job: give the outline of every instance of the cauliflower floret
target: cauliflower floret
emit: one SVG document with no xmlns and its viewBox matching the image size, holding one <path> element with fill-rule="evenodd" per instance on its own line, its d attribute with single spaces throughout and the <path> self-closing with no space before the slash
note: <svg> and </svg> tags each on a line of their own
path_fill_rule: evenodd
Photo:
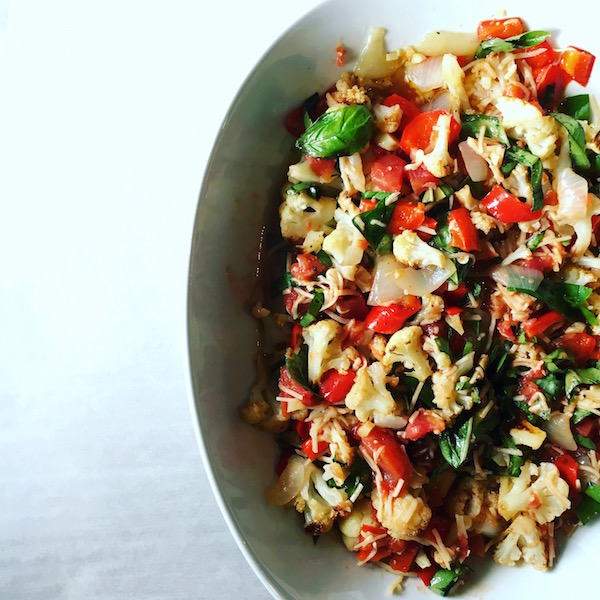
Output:
<svg viewBox="0 0 600 600">
<path fill-rule="evenodd" d="M 416 164 L 423 164 L 431 174 L 437 177 L 444 177 L 452 173 L 454 168 L 454 160 L 450 155 L 448 149 L 450 135 L 451 115 L 447 114 L 441 114 L 438 119 L 437 124 L 433 127 L 433 131 L 437 133 L 434 146 L 430 152 L 426 153 L 422 150 L 418 149 L 414 154 L 413 162 Z"/>
<path fill-rule="evenodd" d="M 442 297 L 434 294 L 431 294 L 422 298 L 422 304 L 420 309 L 413 318 L 412 323 L 416 325 L 426 325 L 434 323 L 441 320 L 443 316 L 444 302 Z"/>
<path fill-rule="evenodd" d="M 322 176 L 315 173 L 308 162 L 304 158 L 299 162 L 288 167 L 288 178 L 291 183 L 307 182 L 325 184 L 331 183 L 337 176 L 334 171 L 330 176 Z"/>
<path fill-rule="evenodd" d="M 432 373 L 431 367 L 428 360 L 427 355 L 423 350 L 421 343 L 422 329 L 418 326 L 408 326 L 401 329 L 392 335 L 386 346 L 382 363 L 388 370 L 396 362 L 402 363 L 406 369 L 412 369 L 416 378 L 420 381 L 425 381 Z"/>
<path fill-rule="evenodd" d="M 388 531 L 391 536 L 397 539 L 402 539 L 415 536 L 421 531 L 426 528 L 431 518 L 432 512 L 428 505 L 419 497 L 412 496 L 409 492 L 405 491 L 390 502 L 383 498 L 379 489 L 375 488 L 372 493 L 372 503 L 377 513 L 377 518 Z"/>
<path fill-rule="evenodd" d="M 520 477 L 501 477 L 499 493 L 499 514 L 508 521 L 521 512 L 529 513 L 539 524 L 544 524 L 553 520 L 560 515 L 572 505 L 568 498 L 569 492 L 569 487 L 566 481 L 561 478 L 557 467 L 551 463 L 541 463 L 539 467 L 528 461 L 522 466 Z"/>
<path fill-rule="evenodd" d="M 321 249 L 325 234 L 323 231 L 308 231 L 302 245 L 302 251 L 305 253 L 318 253 Z"/>
<path fill-rule="evenodd" d="M 486 481 L 477 480 L 471 477 L 464 477 L 459 481 L 445 501 L 446 513 L 450 516 L 459 515 L 471 517 L 472 523 L 470 529 L 477 533 L 481 533 L 488 537 L 493 537 L 499 533 L 502 521 L 497 512 L 498 500 L 498 492 L 490 487 Z"/>
<path fill-rule="evenodd" d="M 577 393 L 574 400 L 578 409 L 586 411 L 596 411 L 600 410 L 600 385 L 593 385 L 586 389 L 580 389 Z"/>
<path fill-rule="evenodd" d="M 352 195 L 356 194 L 356 192 L 364 192 L 366 183 L 363 169 L 362 160 L 360 155 L 358 152 L 350 156 L 343 156 L 339 158 L 339 164 L 340 172 L 344 186 L 344 190 L 347 194 Z"/>
<path fill-rule="evenodd" d="M 591 283 L 596 284 L 598 283 L 598 278 L 591 270 L 574 265 L 567 265 L 562 271 L 564 278 L 564 282 L 581 286 L 586 286 Z"/>
<path fill-rule="evenodd" d="M 439 250 L 430 246 L 419 237 L 415 231 L 409 230 L 405 230 L 399 235 L 395 236 L 393 244 L 393 253 L 398 261 L 410 267 L 421 267 L 434 266 L 440 268 L 445 268 L 447 260 L 444 254 Z"/>
<path fill-rule="evenodd" d="M 458 395 L 455 387 L 461 377 L 473 369 L 474 355 L 473 351 L 450 366 L 433 373 L 432 380 L 433 401 L 442 412 L 442 416 L 446 419 L 452 418 L 460 413 L 464 408 L 471 409 L 473 401 L 470 395 Z"/>
<path fill-rule="evenodd" d="M 296 194 L 286 194 L 284 200 L 279 209 L 281 230 L 282 235 L 285 239 L 295 243 L 301 243 L 309 231 L 322 231 L 329 234 L 333 229 L 327 225 L 333 219 L 336 208 L 336 200 L 331 198 L 323 197 L 317 201 L 304 192 Z"/>
<path fill-rule="evenodd" d="M 535 426 L 524 419 L 518 426 L 510 429 L 509 433 L 516 445 L 522 445 L 530 447 L 535 450 L 540 448 L 547 436 L 546 432 Z"/>
<path fill-rule="evenodd" d="M 361 262 L 364 251 L 368 244 L 362 234 L 354 224 L 348 214 L 338 207 L 334 214 L 337 224 L 335 230 L 325 237 L 323 244 L 323 248 L 330 256 L 335 267 L 339 269 L 343 277 L 352 281 L 356 272 L 356 266 Z"/>
<path fill-rule="evenodd" d="M 402 117 L 402 111 L 399 105 L 387 106 L 380 104 L 375 104 L 372 111 L 376 127 L 382 132 L 389 134 L 394 133 L 399 127 Z"/>
<path fill-rule="evenodd" d="M 442 76 L 447 90 L 449 94 L 450 104 L 454 118 L 460 123 L 461 119 L 460 117 L 461 113 L 470 112 L 471 108 L 469 100 L 464 87 L 465 72 L 461 68 L 455 55 L 451 54 L 444 54 L 442 61 Z"/>
<path fill-rule="evenodd" d="M 519 98 L 502 96 L 496 102 L 496 107 L 502 114 L 503 124 L 509 136 L 524 140 L 533 154 L 544 160 L 554 153 L 558 137 L 556 120 L 549 116 L 544 116 L 536 106 Z"/>
<path fill-rule="evenodd" d="M 494 560 L 500 564 L 507 566 L 513 566 L 522 558 L 537 569 L 542 571 L 548 569 L 548 553 L 542 529 L 532 518 L 526 515 L 519 515 L 503 533 L 503 538 L 497 545 L 494 552 Z"/>
<path fill-rule="evenodd" d="M 386 387 L 386 373 L 383 365 L 377 361 L 366 367 L 361 367 L 358 371 L 355 381 L 345 399 L 346 406 L 355 411 L 357 418 L 361 421 L 373 420 L 375 417 L 382 418 L 391 414 L 396 410 L 396 404 L 391 394 Z"/>
<path fill-rule="evenodd" d="M 487 235 L 494 229 L 498 227 L 498 222 L 491 216 L 485 213 L 475 211 L 470 213 L 471 219 L 475 227 Z"/>
<path fill-rule="evenodd" d="M 470 189 L 469 185 L 465 185 L 459 190 L 455 192 L 455 197 L 460 201 L 461 205 L 471 211 L 478 210 L 479 208 L 479 201 L 474 198 Z"/>
<path fill-rule="evenodd" d="M 529 181 L 529 174 L 527 169 L 523 164 L 518 164 L 511 172 L 509 176 L 504 180 L 504 184 L 508 191 L 509 191 L 518 197 L 523 198 L 530 202 L 533 201 L 532 187 Z"/>
<path fill-rule="evenodd" d="M 316 322 L 303 329 L 303 337 L 309 349 L 308 358 L 308 375 L 310 383 L 314 384 L 318 382 L 325 371 L 328 362 L 341 353 L 341 344 L 340 335 L 342 330 L 342 326 L 334 320 L 328 319 Z"/>
<path fill-rule="evenodd" d="M 355 503 L 351 512 L 338 520 L 339 527 L 342 534 L 344 543 L 349 550 L 353 551 L 359 539 L 362 526 L 365 525 L 375 527 L 379 525 L 374 517 L 370 501 L 366 498 L 361 498 Z"/>
<path fill-rule="evenodd" d="M 447 354 L 440 349 L 435 341 L 435 338 L 430 336 L 424 336 L 423 349 L 435 362 L 438 370 L 448 369 L 452 364 L 452 362 L 448 354 Z"/>
</svg>

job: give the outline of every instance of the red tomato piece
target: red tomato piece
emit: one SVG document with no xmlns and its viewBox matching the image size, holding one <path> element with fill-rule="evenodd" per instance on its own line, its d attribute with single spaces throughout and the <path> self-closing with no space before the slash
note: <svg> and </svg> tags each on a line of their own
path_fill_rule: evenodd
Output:
<svg viewBox="0 0 600 600">
<path fill-rule="evenodd" d="M 398 303 L 391 304 L 386 306 L 376 306 L 371 309 L 365 320 L 364 325 L 377 333 L 388 334 L 394 333 L 400 329 L 408 318 L 420 310 L 421 302 L 419 298 L 411 295 L 407 295 Z"/>
<path fill-rule="evenodd" d="M 466 252 L 474 251 L 478 251 L 480 247 L 477 229 L 471 220 L 469 210 L 462 207 L 450 211 L 448 215 L 448 227 L 451 237 L 451 245 L 460 249 Z"/>
<path fill-rule="evenodd" d="M 417 571 L 418 576 L 427 587 L 430 585 L 431 581 L 436 573 L 440 568 L 438 565 L 432 565 L 424 569 L 419 568 Z"/>
<path fill-rule="evenodd" d="M 448 306 L 443 310 L 450 316 L 454 316 L 459 314 L 464 310 L 460 307 L 456 306 Z"/>
<path fill-rule="evenodd" d="M 302 445 L 302 449 L 311 461 L 313 461 L 324 453 L 329 447 L 329 443 L 322 440 L 317 442 L 317 449 L 316 453 L 313 447 L 313 442 L 312 438 L 308 438 L 308 439 L 304 441 Z"/>
<path fill-rule="evenodd" d="M 335 166 L 335 159 L 321 158 L 305 155 L 306 160 L 309 166 L 313 173 L 319 177 L 324 179 L 328 179 L 332 176 Z"/>
<path fill-rule="evenodd" d="M 312 392 L 306 389 L 292 379 L 288 371 L 286 366 L 283 366 L 280 372 L 279 382 L 278 384 L 280 391 L 280 396 L 288 398 L 296 397 L 286 391 L 286 389 L 300 395 L 299 400 L 306 406 L 313 406 L 317 403 Z"/>
<path fill-rule="evenodd" d="M 527 97 L 527 92 L 519 85 L 513 83 L 509 83 L 506 87 L 503 92 L 503 96 L 524 99 Z"/>
<path fill-rule="evenodd" d="M 512 324 L 507 320 L 502 320 L 497 324 L 497 328 L 499 333 L 504 339 L 515 342 L 516 341 L 516 337 L 512 329 Z"/>
<path fill-rule="evenodd" d="M 322 376 L 319 386 L 319 393 L 324 399 L 332 404 L 337 404 L 343 401 L 353 385 L 356 377 L 356 371 L 350 371 L 342 373 L 332 368 Z"/>
<path fill-rule="evenodd" d="M 489 214 L 505 223 L 515 223 L 523 221 L 530 221 L 539 219 L 543 213 L 540 211 L 533 212 L 528 204 L 522 202 L 515 196 L 509 192 L 499 183 L 484 197 L 481 203 L 487 210 Z"/>
<path fill-rule="evenodd" d="M 437 187 L 440 183 L 440 179 L 431 174 L 422 163 L 420 166 L 415 169 L 408 169 L 405 173 L 408 179 L 412 189 L 415 194 L 419 195 L 426 190 L 433 187 Z"/>
<path fill-rule="evenodd" d="M 346 319 L 354 319 L 358 321 L 364 321 L 368 314 L 370 309 L 369 308 L 364 297 L 361 295 L 344 295 L 339 298 L 336 303 L 337 312 Z"/>
<path fill-rule="evenodd" d="M 437 222 L 431 217 L 425 216 L 422 226 L 434 231 L 436 230 L 437 226 Z M 417 234 L 423 241 L 428 242 L 432 238 L 434 234 L 422 231 L 418 231 Z"/>
<path fill-rule="evenodd" d="M 377 206 L 378 202 L 377 200 L 369 199 L 362 198 L 359 205 L 359 211 L 362 213 L 367 211 L 372 210 Z"/>
<path fill-rule="evenodd" d="M 524 31 L 523 21 L 518 17 L 511 18 L 486 20 L 479 23 L 477 30 L 477 35 L 479 40 L 484 40 L 494 38 L 499 38 L 504 39 L 522 34 Z"/>
<path fill-rule="evenodd" d="M 412 152 L 418 149 L 428 152 L 434 146 L 437 139 L 437 131 L 434 129 L 437 125 L 440 118 L 445 115 L 450 115 L 450 126 L 449 145 L 458 137 L 461 130 L 460 124 L 452 117 L 448 111 L 442 110 L 435 110 L 422 113 L 414 118 L 406 127 L 403 132 L 400 142 L 401 149 L 410 157 Z"/>
<path fill-rule="evenodd" d="M 404 432 L 404 438 L 410 441 L 415 441 L 430 433 L 434 433 L 438 435 L 445 430 L 446 426 L 445 420 L 432 411 L 420 408 L 411 416 Z"/>
<path fill-rule="evenodd" d="M 578 491 L 577 487 L 578 471 L 578 464 L 574 458 L 567 454 L 563 454 L 555 459 L 554 462 L 559 471 L 560 475 L 569 485 L 570 490 L 573 495 L 577 495 Z"/>
<path fill-rule="evenodd" d="M 554 266 L 555 260 L 551 255 L 545 253 L 543 254 L 535 253 L 531 258 L 519 260 L 516 264 L 519 266 L 534 269 L 542 272 L 546 274 L 552 271 Z"/>
<path fill-rule="evenodd" d="M 539 317 L 532 318 L 525 320 L 522 324 L 522 328 L 527 338 L 531 340 L 535 337 L 542 334 L 549 328 L 562 322 L 563 318 L 561 314 L 552 310 Z"/>
<path fill-rule="evenodd" d="M 416 230 L 425 222 L 425 215 L 424 204 L 420 202 L 416 204 L 405 202 L 397 202 L 391 217 L 390 222 L 387 228 L 387 232 L 396 235 L 400 234 L 403 230 Z"/>
<path fill-rule="evenodd" d="M 327 269 L 327 267 L 322 263 L 320 261 L 316 255 L 309 253 L 297 255 L 297 262 L 293 263 L 290 268 L 290 273 L 295 279 L 300 280 L 309 281 Z"/>
<path fill-rule="evenodd" d="M 403 182 L 404 174 L 404 168 L 407 162 L 393 153 L 387 153 L 374 159 L 371 165 L 370 177 L 374 185 L 379 189 L 386 192 L 395 192 L 400 191 Z"/>
<path fill-rule="evenodd" d="M 520 50 L 518 54 L 525 54 L 524 60 L 534 69 L 539 69 L 547 65 L 556 61 L 557 54 L 546 39 L 542 43 L 531 48 Z"/>
<path fill-rule="evenodd" d="M 442 540 L 445 541 L 454 522 L 454 519 L 440 515 L 433 515 L 426 529 L 422 534 L 423 537 L 435 543 L 436 539 L 434 534 L 434 530 L 437 530 Z"/>
<path fill-rule="evenodd" d="M 390 559 L 389 564 L 393 570 L 405 573 L 409 572 L 415 558 L 419 550 L 419 545 L 415 542 L 407 542 L 405 550 L 401 553 L 393 554 Z"/>
<path fill-rule="evenodd" d="M 589 359 L 590 359 L 596 348 L 596 339 L 591 335 L 584 332 L 578 333 L 566 333 L 556 341 L 557 347 L 569 350 L 573 353 L 575 360 L 578 365 L 582 365 Z"/>
<path fill-rule="evenodd" d="M 394 489 L 400 480 L 408 482 L 412 474 L 412 466 L 404 447 L 395 436 L 389 430 L 376 426 L 366 436 L 361 439 L 361 443 L 365 450 L 372 456 L 383 447 L 378 456 L 377 463 L 390 489 Z"/>
<path fill-rule="evenodd" d="M 575 81 L 585 87 L 589 81 L 595 60 L 595 56 L 587 51 L 574 47 L 569 47 L 563 53 L 560 58 L 559 64 L 561 69 L 565 72 L 570 79 Z"/>
<path fill-rule="evenodd" d="M 402 112 L 402 118 L 398 129 L 398 133 L 401 133 L 408 124 L 417 116 L 422 112 L 418 106 L 409 100 L 397 94 L 392 94 L 383 101 L 383 105 L 390 106 L 399 105 Z"/>
</svg>

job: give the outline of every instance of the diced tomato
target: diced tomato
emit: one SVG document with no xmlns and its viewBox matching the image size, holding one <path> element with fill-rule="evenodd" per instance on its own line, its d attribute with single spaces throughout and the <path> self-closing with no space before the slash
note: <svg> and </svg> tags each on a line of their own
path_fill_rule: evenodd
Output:
<svg viewBox="0 0 600 600">
<path fill-rule="evenodd" d="M 489 214 L 505 223 L 513 223 L 536 220 L 540 218 L 542 213 L 541 211 L 532 211 L 529 205 L 521 201 L 515 196 L 509 192 L 499 183 L 484 197 L 481 203 L 487 210 Z"/>
<path fill-rule="evenodd" d="M 569 350 L 573 353 L 576 362 L 578 366 L 582 366 L 588 359 L 590 359 L 596 348 L 596 341 L 594 337 L 584 332 L 574 333 L 567 333 L 560 337 L 556 342 L 557 347 Z"/>
<path fill-rule="evenodd" d="M 335 159 L 313 157 L 309 155 L 305 155 L 306 161 L 311 169 L 315 175 L 324 179 L 328 179 L 332 176 L 335 166 Z"/>
<path fill-rule="evenodd" d="M 578 491 L 577 487 L 578 471 L 578 464 L 574 458 L 567 454 L 563 454 L 555 459 L 554 462 L 559 471 L 560 475 L 569 485 L 570 490 L 572 495 L 577 495 Z"/>
<path fill-rule="evenodd" d="M 339 314 L 346 319 L 354 319 L 358 321 L 364 321 L 370 310 L 364 297 L 361 293 L 358 295 L 346 295 L 339 297 L 336 303 L 336 307 Z"/>
<path fill-rule="evenodd" d="M 377 207 L 378 201 L 373 199 L 368 199 L 362 198 L 359 205 L 359 212 L 363 213 L 364 212 L 372 210 Z"/>
<path fill-rule="evenodd" d="M 525 320 L 522 324 L 522 328 L 527 338 L 531 340 L 535 337 L 540 335 L 553 326 L 562 322 L 563 318 L 561 314 L 556 311 L 549 311 L 543 315 Z"/>
<path fill-rule="evenodd" d="M 340 42 L 336 48 L 336 62 L 337 66 L 341 68 L 344 67 L 345 63 L 346 51 L 345 46 Z"/>
<path fill-rule="evenodd" d="M 304 441 L 302 445 L 302 449 L 309 459 L 313 461 L 324 453 L 330 447 L 327 441 L 321 440 L 317 442 L 317 448 L 316 453 L 313 447 L 313 442 L 312 438 L 308 438 L 308 439 Z"/>
<path fill-rule="evenodd" d="M 479 242 L 478 233 L 470 217 L 469 209 L 461 207 L 450 211 L 448 215 L 448 227 L 451 238 L 451 245 L 460 249 L 466 252 L 475 251 L 479 250 Z"/>
<path fill-rule="evenodd" d="M 404 175 L 404 168 L 407 162 L 393 153 L 388 153 L 373 159 L 371 166 L 370 176 L 374 185 L 380 190 L 387 192 L 399 192 L 402 186 Z"/>
<path fill-rule="evenodd" d="M 394 489 L 401 479 L 407 484 L 412 474 L 412 467 L 404 446 L 399 441 L 395 435 L 388 430 L 378 426 L 374 426 L 368 434 L 362 438 L 361 443 L 365 450 L 372 456 L 382 448 L 378 455 L 377 463 L 390 489 Z M 400 487 L 403 489 L 404 485 Z"/>
<path fill-rule="evenodd" d="M 561 69 L 566 73 L 570 80 L 573 80 L 585 87 L 589 81 L 595 60 L 595 56 L 587 51 L 574 47 L 569 47 L 561 55 L 559 63 Z"/>
<path fill-rule="evenodd" d="M 424 223 L 425 215 L 424 204 L 420 202 L 415 204 L 407 202 L 397 202 L 388 226 L 387 232 L 396 235 L 400 234 L 403 230 L 416 230 Z"/>
<path fill-rule="evenodd" d="M 456 306 L 446 306 L 444 310 L 445 310 L 446 314 L 450 316 L 454 316 L 459 314 L 464 310 L 460 307 Z"/>
<path fill-rule="evenodd" d="M 302 334 L 302 328 L 300 324 L 297 323 L 293 325 L 292 331 L 290 345 L 293 350 L 297 349 L 299 344 L 298 344 L 300 337 Z"/>
<path fill-rule="evenodd" d="M 466 283 L 463 280 L 454 290 L 450 291 L 446 289 L 442 294 L 442 296 L 446 305 L 456 305 L 468 295 L 469 290 Z"/>
<path fill-rule="evenodd" d="M 437 187 L 440 183 L 440 179 L 431 174 L 424 165 L 420 164 L 416 169 L 410 169 L 406 170 L 406 174 L 412 189 L 415 194 L 419 195 L 423 192 L 428 189 Z"/>
<path fill-rule="evenodd" d="M 284 295 L 284 302 L 287 311 L 291 316 L 293 307 L 298 297 L 298 294 L 296 290 L 292 288 L 289 292 Z"/>
<path fill-rule="evenodd" d="M 359 534 L 359 542 L 363 542 L 370 537 L 375 537 L 379 538 L 375 543 L 361 547 L 357 554 L 357 558 L 360 562 L 364 562 L 368 560 L 371 562 L 377 562 L 389 556 L 392 552 L 390 545 L 390 539 L 385 528 L 363 524 Z M 376 552 L 371 558 L 370 556 L 375 546 Z M 383 538 L 379 536 L 385 536 Z"/>
<path fill-rule="evenodd" d="M 506 87 L 503 92 L 503 96 L 524 99 L 526 98 L 528 94 L 523 87 L 514 83 L 509 83 Z"/>
<path fill-rule="evenodd" d="M 291 265 L 290 270 L 291 275 L 296 279 L 302 281 L 309 281 L 327 269 L 325 265 L 321 263 L 317 256 L 311 253 L 305 253 L 297 256 L 296 262 Z"/>
<path fill-rule="evenodd" d="M 435 231 L 437 227 L 437 223 L 434 218 L 425 216 L 424 220 L 421 227 L 425 227 L 433 231 Z M 418 231 L 417 234 L 423 241 L 428 242 L 432 238 L 434 234 L 422 231 Z"/>
<path fill-rule="evenodd" d="M 415 441 L 430 433 L 434 433 L 438 435 L 445 430 L 446 426 L 445 420 L 432 411 L 420 408 L 411 416 L 407 425 L 404 431 L 404 438 L 410 441 Z"/>
<path fill-rule="evenodd" d="M 504 39 L 522 34 L 524 31 L 523 23 L 519 17 L 514 17 L 512 18 L 485 20 L 479 23 L 477 30 L 477 35 L 479 40 L 484 40 L 494 38 L 499 38 Z"/>
<path fill-rule="evenodd" d="M 409 572 L 415 558 L 419 550 L 419 545 L 415 542 L 407 542 L 405 550 L 400 553 L 394 554 L 390 557 L 389 565 L 393 570 L 405 573 Z"/>
<path fill-rule="evenodd" d="M 392 334 L 399 330 L 407 319 L 418 311 L 421 305 L 421 301 L 417 296 L 407 295 L 399 302 L 385 306 L 376 306 L 371 309 L 364 322 L 365 326 L 377 333 L 388 334 Z"/>
<path fill-rule="evenodd" d="M 551 63 L 554 63 L 558 55 L 546 39 L 541 44 L 527 49 L 519 50 L 519 54 L 526 55 L 524 59 L 532 69 L 539 69 Z"/>
<path fill-rule="evenodd" d="M 436 573 L 440 568 L 439 566 L 434 564 L 429 567 L 422 569 L 419 568 L 417 571 L 418 576 L 427 587 L 430 585 L 431 581 Z"/>
<path fill-rule="evenodd" d="M 319 393 L 324 399 L 332 404 L 337 404 L 343 401 L 353 385 L 356 377 L 356 371 L 349 371 L 342 373 L 332 368 L 322 376 L 319 386 Z"/>
<path fill-rule="evenodd" d="M 485 555 L 485 547 L 486 543 L 483 535 L 479 533 L 469 536 L 469 547 L 473 555 L 480 558 Z"/>
<path fill-rule="evenodd" d="M 514 326 L 507 320 L 501 320 L 497 325 L 498 331 L 503 338 L 507 340 L 515 342 L 516 338 L 512 328 Z"/>
<path fill-rule="evenodd" d="M 414 118 L 406 127 L 403 132 L 400 142 L 401 149 L 409 156 L 415 151 L 419 149 L 428 152 L 434 146 L 437 139 L 437 132 L 435 128 L 440 118 L 445 115 L 450 115 L 450 128 L 449 145 L 458 137 L 461 130 L 460 124 L 452 117 L 448 111 L 442 110 L 435 110 L 422 113 Z"/>
<path fill-rule="evenodd" d="M 540 388 L 533 380 L 543 377 L 543 372 L 542 367 L 534 370 L 533 369 L 526 373 L 521 379 L 519 383 L 519 393 L 525 397 L 526 401 L 528 401 L 536 394 L 541 392 Z"/>
<path fill-rule="evenodd" d="M 306 389 L 292 379 L 288 371 L 286 366 L 283 366 L 280 372 L 279 382 L 280 396 L 288 398 L 294 397 L 283 389 L 284 387 L 301 396 L 299 399 L 305 406 L 312 406 L 318 403 L 317 402 L 312 392 Z"/>
<path fill-rule="evenodd" d="M 278 476 L 284 471 L 289 461 L 289 458 L 295 453 L 293 449 L 288 447 L 283 450 L 277 463 L 275 467 L 275 471 Z"/>
<path fill-rule="evenodd" d="M 383 101 L 383 105 L 390 106 L 399 105 L 402 112 L 402 118 L 397 132 L 401 133 L 410 122 L 422 112 L 418 106 L 409 100 L 397 94 L 392 94 Z"/>
</svg>

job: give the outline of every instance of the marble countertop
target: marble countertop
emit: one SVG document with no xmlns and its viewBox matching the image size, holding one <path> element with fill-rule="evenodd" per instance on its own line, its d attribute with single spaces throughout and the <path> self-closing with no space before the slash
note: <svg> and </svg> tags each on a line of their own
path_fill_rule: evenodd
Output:
<svg viewBox="0 0 600 600">
<path fill-rule="evenodd" d="M 296 3 L 261 0 L 251 3 L 227 2 L 108 0 L 104 2 L 0 0 L 0 148 L 2 215 L 0 221 L 0 452 L 4 462 L 0 471 L 0 599 L 265 599 L 269 597 L 237 548 L 216 505 L 195 442 L 184 381 L 184 323 L 187 265 L 191 231 L 204 164 L 229 103 L 254 63 L 281 33 L 319 1 Z"/>
</svg>

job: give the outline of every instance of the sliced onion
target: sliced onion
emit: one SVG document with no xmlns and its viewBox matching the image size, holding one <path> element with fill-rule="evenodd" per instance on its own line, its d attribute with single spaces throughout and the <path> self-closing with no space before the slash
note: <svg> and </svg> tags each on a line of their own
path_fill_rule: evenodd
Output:
<svg viewBox="0 0 600 600">
<path fill-rule="evenodd" d="M 434 98 L 429 102 L 422 106 L 422 110 L 425 112 L 435 110 L 444 110 L 448 112 L 452 111 L 451 97 L 448 91 L 443 91 L 436 94 Z"/>
<path fill-rule="evenodd" d="M 577 445 L 570 427 L 570 416 L 557 411 L 552 413 L 549 420 L 543 425 L 550 441 L 567 450 L 572 451 L 577 450 Z"/>
<path fill-rule="evenodd" d="M 444 268 L 428 267 L 421 269 L 416 269 L 405 267 L 398 262 L 392 254 L 378 258 L 372 287 L 368 300 L 369 305 L 376 306 L 398 301 L 407 294 L 422 296 L 428 295 L 439 287 L 455 272 L 456 266 L 448 259 Z"/>
<path fill-rule="evenodd" d="M 576 259 L 577 264 L 585 268 L 596 270 L 600 270 L 600 257 L 581 256 L 583 257 Z"/>
<path fill-rule="evenodd" d="M 489 170 L 486 160 L 477 153 L 465 140 L 458 145 L 468 174 L 474 182 L 479 182 L 487 180 Z"/>
<path fill-rule="evenodd" d="M 300 491 L 306 483 L 306 476 L 305 461 L 297 456 L 291 456 L 277 483 L 267 490 L 267 499 L 269 503 L 280 506 L 288 504 Z"/>
<path fill-rule="evenodd" d="M 444 85 L 444 80 L 442 70 L 442 56 L 436 56 L 427 59 L 417 64 L 409 64 L 406 68 L 405 75 L 407 80 L 417 87 L 420 91 L 429 91 L 440 88 Z"/>
<path fill-rule="evenodd" d="M 433 31 L 426 34 L 417 45 L 415 48 L 418 52 L 431 56 L 439 56 L 447 53 L 459 56 L 473 56 L 479 45 L 479 40 L 475 34 L 462 32 L 440 31 Z"/>
<path fill-rule="evenodd" d="M 543 272 L 529 268 L 511 265 L 496 267 L 490 272 L 490 276 L 497 282 L 508 288 L 522 288 L 531 291 L 536 291 L 543 279 Z"/>
<path fill-rule="evenodd" d="M 570 223 L 574 223 L 586 217 L 588 202 L 588 184 L 586 179 L 575 173 L 571 167 L 561 170 L 557 179 L 558 209 L 557 216 L 559 220 Z"/>
<path fill-rule="evenodd" d="M 371 28 L 366 41 L 356 63 L 354 70 L 355 74 L 362 77 L 374 79 L 386 77 L 392 74 L 399 67 L 399 60 L 387 60 L 386 55 L 385 42 L 384 38 L 385 34 L 385 29 L 381 28 Z"/>
</svg>

